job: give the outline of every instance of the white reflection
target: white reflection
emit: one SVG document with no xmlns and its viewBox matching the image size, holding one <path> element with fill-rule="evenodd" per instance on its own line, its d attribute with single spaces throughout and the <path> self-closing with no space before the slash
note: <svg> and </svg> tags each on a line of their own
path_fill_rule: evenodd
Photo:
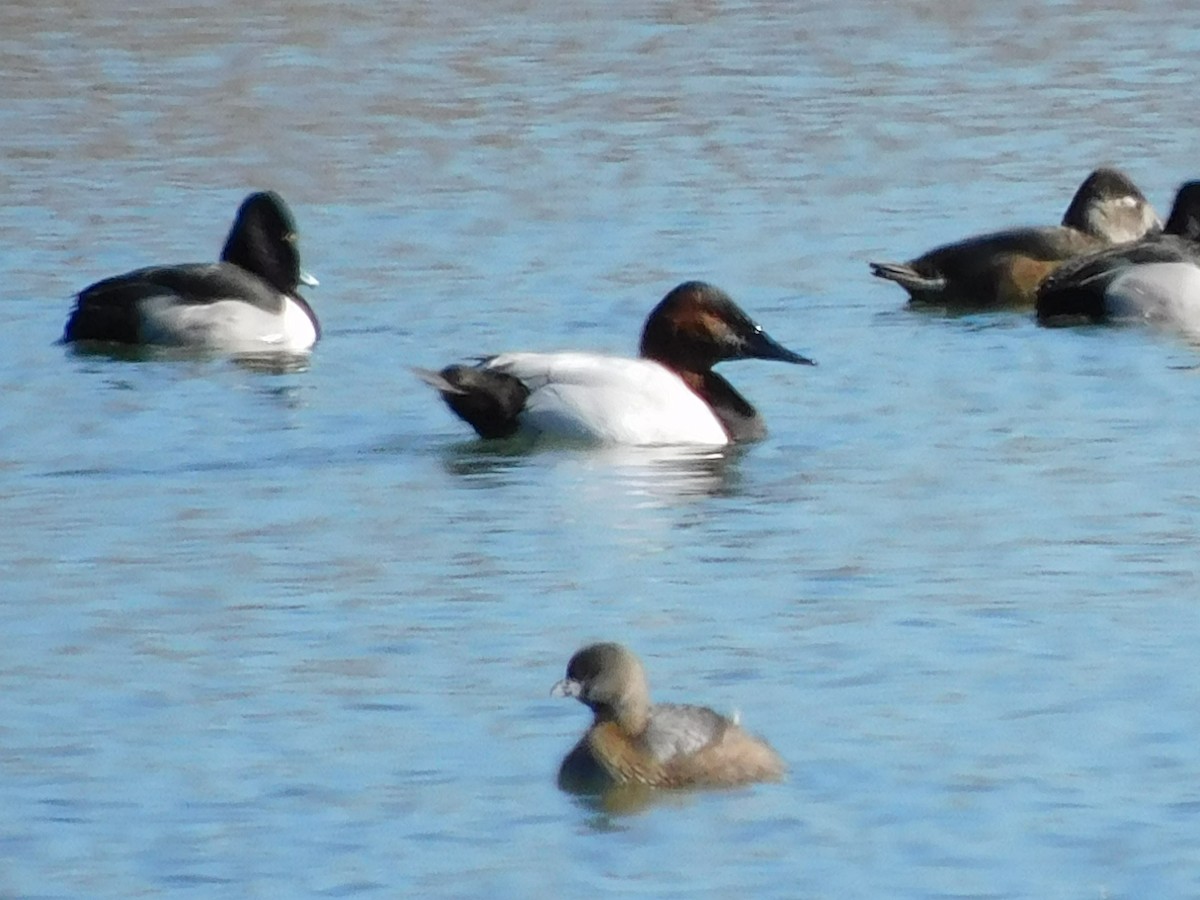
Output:
<svg viewBox="0 0 1200 900">
<path fill-rule="evenodd" d="M 740 454 L 734 448 L 703 448 L 676 446 L 654 447 L 607 447 L 599 449 L 588 458 L 592 467 L 606 467 L 616 476 L 628 494 L 643 498 L 649 503 L 663 503 L 685 498 L 716 496 L 728 493 L 736 482 L 736 459 Z"/>
<path fill-rule="evenodd" d="M 504 441 L 470 442 L 456 445 L 445 465 L 451 473 L 472 479 L 477 486 L 486 487 L 526 480 L 531 469 L 541 469 L 548 476 L 547 489 L 564 490 L 563 478 L 570 482 L 570 491 L 579 499 L 593 497 L 601 501 L 617 491 L 626 506 L 631 497 L 637 505 L 664 505 L 687 499 L 729 494 L 736 491 L 738 447 L 700 448 L 693 446 L 668 446 L 636 447 L 554 442 L 516 438 Z"/>
</svg>

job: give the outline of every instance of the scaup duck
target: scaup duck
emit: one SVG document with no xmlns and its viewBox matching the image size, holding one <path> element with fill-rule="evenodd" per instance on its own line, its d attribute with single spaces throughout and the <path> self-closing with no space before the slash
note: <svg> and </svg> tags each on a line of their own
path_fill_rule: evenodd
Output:
<svg viewBox="0 0 1200 900">
<path fill-rule="evenodd" d="M 1114 319 L 1136 319 L 1175 325 L 1194 332 L 1200 325 L 1200 181 L 1191 181 L 1180 186 L 1163 232 L 1123 246 L 1113 247 L 1065 264 L 1045 281 L 1038 289 L 1036 307 L 1038 320 L 1045 324 L 1099 323 Z"/>
<path fill-rule="evenodd" d="M 249 194 L 240 207 L 218 263 L 152 266 L 98 281 L 80 292 L 65 329 L 63 341 L 162 345 L 228 351 L 268 351 L 301 352 L 310 349 L 320 336 L 319 322 L 308 302 L 295 291 L 300 283 L 317 284 L 300 269 L 295 223 L 284 201 L 274 191 Z"/>
</svg>

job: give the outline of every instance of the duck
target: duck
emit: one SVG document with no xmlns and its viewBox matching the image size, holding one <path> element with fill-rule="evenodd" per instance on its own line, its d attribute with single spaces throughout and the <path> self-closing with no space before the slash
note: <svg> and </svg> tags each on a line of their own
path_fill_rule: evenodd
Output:
<svg viewBox="0 0 1200 900">
<path fill-rule="evenodd" d="M 815 366 L 815 362 L 777 343 L 722 290 L 703 281 L 686 281 L 670 290 L 645 320 L 638 359 L 583 352 L 511 352 L 489 357 L 474 365 L 451 365 L 439 371 L 413 369 L 417 376 L 438 390 L 450 409 L 486 440 L 526 434 L 622 445 L 724 445 L 763 438 L 767 430 L 760 414 L 726 379 L 711 370 L 714 364 L 727 360 L 752 358 Z"/>
<path fill-rule="evenodd" d="M 603 642 L 583 646 L 569 659 L 565 677 L 552 687 L 551 696 L 575 698 L 591 709 L 594 721 L 561 763 L 557 779 L 560 789 L 575 794 L 598 794 L 628 788 L 664 789 L 704 787 L 733 787 L 758 782 L 782 780 L 787 770 L 782 758 L 765 741 L 744 731 L 736 721 L 703 706 L 651 702 L 645 670 L 637 655 L 619 643 Z"/>
<path fill-rule="evenodd" d="M 278 351 L 298 354 L 311 349 L 321 335 L 320 324 L 310 304 L 296 291 L 300 284 L 314 285 L 318 282 L 300 269 L 296 227 L 289 208 L 276 192 L 264 191 L 249 194 L 241 203 L 218 262 L 162 265 L 138 269 L 93 283 L 78 293 L 62 337 L 64 343 L 95 342 L 131 345 L 156 345 L 236 352 Z"/>
<path fill-rule="evenodd" d="M 1079 187 L 1058 226 L 1014 228 L 981 235 L 938 247 L 906 263 L 869 262 L 873 276 L 897 283 L 909 293 L 911 303 L 975 310 L 1032 308 L 1039 284 L 1063 262 L 1109 246 L 1137 240 L 1160 229 L 1162 224 L 1153 207 L 1128 176 L 1115 168 L 1094 169 Z"/>
<path fill-rule="evenodd" d="M 1163 231 L 1135 242 L 1103 250 L 1065 264 L 1042 283 L 1036 295 L 1036 313 L 1039 323 L 1053 325 L 1105 322 L 1114 319 L 1138 319 L 1176 325 L 1195 332 L 1200 324 L 1200 181 L 1188 181 L 1179 187 Z"/>
</svg>

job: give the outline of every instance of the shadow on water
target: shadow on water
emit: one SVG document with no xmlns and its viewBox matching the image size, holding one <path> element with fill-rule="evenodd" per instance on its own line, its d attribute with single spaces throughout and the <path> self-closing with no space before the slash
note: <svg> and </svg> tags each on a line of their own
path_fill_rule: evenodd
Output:
<svg viewBox="0 0 1200 900">
<path fill-rule="evenodd" d="M 250 353 L 234 355 L 231 359 L 234 364 L 246 370 L 262 374 L 273 375 L 290 374 L 304 372 L 309 369 L 311 360 L 309 355 L 304 353 Z"/>
<path fill-rule="evenodd" d="M 1150 315 L 1141 316 L 1133 315 L 1114 317 L 1100 321 L 1081 315 L 1062 315 L 1036 321 L 1039 327 L 1047 330 L 1069 332 L 1104 341 L 1114 341 L 1113 333 L 1145 331 L 1154 336 L 1152 340 L 1165 338 L 1190 351 L 1200 350 L 1200 321 L 1192 321 L 1182 318 L 1160 318 Z M 1180 370 L 1192 370 L 1200 368 L 1200 363 L 1170 366 Z"/>
<path fill-rule="evenodd" d="M 271 375 L 293 374 L 308 371 L 311 361 L 310 354 L 302 353 L 259 351 L 231 354 L 207 349 L 138 345 L 102 342 L 88 342 L 68 343 L 60 340 L 58 343 L 66 347 L 70 355 L 81 359 L 103 361 L 145 363 L 168 362 L 205 363 L 228 361 L 240 368 L 257 373 Z"/>
<path fill-rule="evenodd" d="M 996 329 L 1010 329 L 1024 326 L 1032 321 L 1033 314 L 1031 310 L 999 310 L 959 309 L 935 304 L 919 303 L 907 303 L 891 312 L 892 315 L 908 315 L 957 325 L 970 332 L 975 332 Z"/>
<path fill-rule="evenodd" d="M 572 794 L 572 801 L 579 809 L 588 814 L 584 824 L 589 831 L 596 833 L 622 832 L 628 828 L 624 820 L 658 809 L 679 809 L 692 805 L 704 791 L 685 789 L 662 790 L 650 788 L 643 785 L 624 785 L 599 793 Z M 745 792 L 745 788 L 715 791 L 718 793 L 730 793 L 735 790 Z"/>
<path fill-rule="evenodd" d="M 694 792 L 657 790 L 641 785 L 624 785 L 600 793 L 574 794 L 571 799 L 582 810 L 590 814 L 586 824 L 590 830 L 603 833 L 625 830 L 623 826 L 614 820 L 641 814 L 658 807 L 680 807 L 688 803 Z"/>
</svg>

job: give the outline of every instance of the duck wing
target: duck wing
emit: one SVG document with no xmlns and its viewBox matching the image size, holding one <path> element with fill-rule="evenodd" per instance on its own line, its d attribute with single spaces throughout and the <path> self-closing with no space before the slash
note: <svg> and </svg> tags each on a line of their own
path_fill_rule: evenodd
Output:
<svg viewBox="0 0 1200 900">
<path fill-rule="evenodd" d="M 259 277 L 237 266 L 226 263 L 211 263 L 148 267 L 102 280 L 84 289 L 78 296 L 78 305 L 115 306 L 134 305 L 149 297 L 171 296 L 181 304 L 205 304 L 228 300 L 239 300 L 273 314 L 282 312 L 284 303 L 282 294 Z"/>
<path fill-rule="evenodd" d="M 648 724 L 643 737 L 647 748 L 656 761 L 665 764 L 676 758 L 693 755 L 721 740 L 733 723 L 725 717 L 706 707 L 678 704 L 657 704 L 652 707 Z"/>
</svg>

